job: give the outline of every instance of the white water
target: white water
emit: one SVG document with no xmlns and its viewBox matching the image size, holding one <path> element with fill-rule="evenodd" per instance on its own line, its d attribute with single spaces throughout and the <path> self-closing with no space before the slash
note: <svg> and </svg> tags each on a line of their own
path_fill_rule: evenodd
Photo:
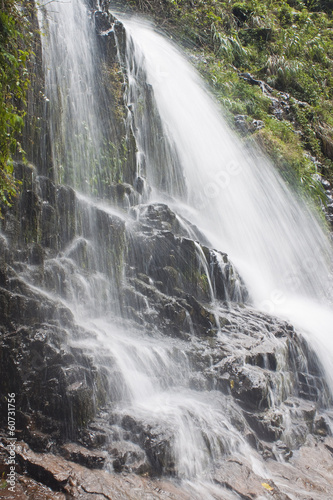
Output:
<svg viewBox="0 0 333 500">
<path fill-rule="evenodd" d="M 257 305 L 271 313 L 289 317 L 297 324 L 309 327 L 304 333 L 320 355 L 326 371 L 332 373 L 333 345 L 328 346 L 333 320 L 332 313 L 327 309 L 320 311 L 316 302 L 326 295 L 331 251 L 330 243 L 319 223 L 306 207 L 291 194 L 266 160 L 244 149 L 225 124 L 216 104 L 206 91 L 198 75 L 174 46 L 147 26 L 138 22 L 125 20 L 125 25 L 132 37 L 128 59 L 147 71 L 148 82 L 152 85 L 157 105 L 170 146 L 167 159 L 173 166 L 163 185 L 160 172 L 156 173 L 147 151 L 142 151 L 148 161 L 145 167 L 148 182 L 155 188 L 153 196 L 158 199 L 168 194 L 179 213 L 204 230 L 216 249 L 228 252 L 246 280 Z M 226 455 L 242 453 L 255 460 L 255 454 L 245 442 L 241 432 L 232 425 L 229 412 L 241 420 L 228 397 L 216 392 L 206 393 L 190 389 L 191 370 L 181 344 L 139 332 L 132 332 L 118 326 L 101 300 L 103 294 L 111 302 L 115 289 L 106 277 L 96 273 L 90 278 L 66 265 L 72 251 L 70 247 L 57 265 L 73 274 L 66 302 L 73 312 L 78 323 L 91 332 L 91 339 L 80 343 L 94 355 L 109 373 L 111 381 L 117 385 L 115 403 L 119 415 L 133 414 L 137 420 L 152 422 L 174 432 L 173 444 L 178 476 L 187 479 L 208 479 L 211 462 Z M 100 147 L 101 135 L 92 87 L 96 84 L 93 57 L 96 48 L 90 30 L 87 12 L 80 0 L 47 5 L 49 36 L 42 42 L 51 110 L 53 156 L 61 179 L 64 160 L 73 167 L 72 184 L 81 188 L 91 183 L 91 164 L 95 162 Z M 202 483 L 190 484 L 194 497 L 219 498 L 219 491 Z M 138 94 L 135 66 L 128 63 L 131 105 L 135 107 Z M 97 266 L 100 254 L 96 249 L 101 243 L 95 239 L 92 227 L 92 242 L 87 242 Z M 146 148 L 143 131 L 138 130 L 139 147 Z M 184 193 L 183 174 L 186 180 L 187 199 L 180 198 L 179 193 Z M 75 300 L 77 282 L 82 289 L 80 300 Z M 81 196 L 80 200 L 88 206 L 92 202 Z M 296 289 L 290 298 L 291 284 Z M 166 188 L 164 193 L 158 192 L 162 185 Z M 110 208 L 100 207 L 114 215 Z M 212 297 L 214 287 L 209 283 Z"/>
<path fill-rule="evenodd" d="M 256 151 L 246 148 L 232 133 L 223 118 L 217 104 L 209 94 L 198 74 L 174 45 L 156 32 L 152 27 L 139 21 L 124 19 L 124 24 L 132 36 L 137 65 L 145 65 L 148 83 L 152 84 L 157 105 L 167 135 L 174 145 L 184 171 L 188 193 L 187 204 L 177 198 L 177 189 L 168 193 L 176 198 L 174 207 L 203 230 L 215 247 L 228 253 L 246 281 L 256 306 L 266 312 L 288 318 L 304 330 L 304 335 L 319 354 L 324 365 L 333 391 L 333 347 L 331 339 L 333 335 L 332 290 L 331 268 L 333 252 L 329 237 L 318 218 L 295 194 L 291 193 L 267 159 Z M 137 85 L 133 75 L 132 85 Z"/>
<path fill-rule="evenodd" d="M 116 411 L 118 418 L 129 415 L 144 426 L 158 429 L 162 436 L 164 432 L 170 439 L 178 477 L 185 479 L 194 479 L 198 481 L 209 481 L 211 467 L 223 457 L 232 455 L 255 460 L 256 454 L 247 443 L 237 426 L 245 426 L 245 421 L 241 411 L 232 401 L 232 397 L 223 395 L 217 391 L 203 392 L 190 389 L 189 384 L 192 373 L 186 352 L 187 344 L 154 335 L 152 339 L 137 331 L 130 333 L 102 318 L 89 322 L 85 321 L 81 324 L 92 333 L 90 339 L 83 342 L 78 340 L 78 345 L 92 351 L 100 366 L 111 372 L 115 368 L 120 371 L 116 377 L 111 373 L 110 379 L 117 387 L 113 395 L 113 401 L 119 400 L 119 405 Z M 99 352 L 102 345 L 103 351 Z"/>
<path fill-rule="evenodd" d="M 90 26 L 88 13 L 86 8 L 81 0 L 65 1 L 55 2 L 44 2 L 46 7 L 39 7 L 39 19 L 44 31 L 47 35 L 47 40 L 43 38 L 43 57 L 46 86 L 45 92 L 49 103 L 50 111 L 50 132 L 53 139 L 51 143 L 53 160 L 55 164 L 58 182 L 68 182 L 82 190 L 91 182 L 91 174 L 97 159 L 102 140 L 98 123 L 96 96 L 95 90 L 97 83 L 93 58 L 96 51 L 93 33 Z"/>
</svg>

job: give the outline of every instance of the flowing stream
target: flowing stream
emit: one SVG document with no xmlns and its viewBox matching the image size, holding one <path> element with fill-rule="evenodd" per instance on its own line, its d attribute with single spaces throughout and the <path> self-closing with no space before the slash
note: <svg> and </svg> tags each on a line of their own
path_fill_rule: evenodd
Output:
<svg viewBox="0 0 333 500">
<path fill-rule="evenodd" d="M 132 124 L 137 145 L 137 175 L 145 178 L 147 188 L 141 197 L 144 201 L 167 203 L 177 215 L 184 235 L 202 242 L 211 241 L 210 247 L 228 253 L 247 285 L 255 307 L 270 314 L 291 320 L 302 332 L 319 356 L 333 392 L 333 315 L 330 309 L 330 279 L 332 250 L 329 238 L 318 219 L 296 195 L 290 192 L 268 161 L 259 153 L 244 146 L 230 131 L 218 106 L 193 68 L 172 42 L 141 21 L 127 19 L 119 15 L 127 33 L 125 53 L 119 55 L 120 62 L 126 70 L 128 82 L 125 96 L 128 108 L 127 125 Z M 98 214 L 103 213 L 115 218 L 120 227 L 126 226 L 126 246 L 131 245 L 133 213 L 118 210 L 93 198 L 98 195 L 99 157 L 104 146 L 101 115 L 106 98 L 98 94 L 99 83 L 96 74 L 97 46 L 90 14 L 82 0 L 67 2 L 47 2 L 39 11 L 40 22 L 47 35 L 43 39 L 43 55 L 46 78 L 46 95 L 49 100 L 54 165 L 57 179 L 69 183 L 77 190 L 81 234 L 64 253 L 48 263 L 50 275 L 66 274 L 66 290 L 59 288 L 59 295 L 73 313 L 78 324 L 91 333 L 90 338 L 72 341 L 92 354 L 109 378 L 114 420 L 110 429 L 112 440 L 123 439 L 120 423 L 132 416 L 137 422 L 166 436 L 170 443 L 172 459 L 177 476 L 187 481 L 194 498 L 220 498 L 216 487 L 206 482 L 210 479 L 210 467 L 224 456 L 241 454 L 251 468 L 265 477 L 265 467 L 243 437 L 244 417 L 230 396 L 214 390 L 204 391 L 193 387 L 194 373 L 185 341 L 166 338 L 158 330 L 158 319 L 145 298 L 141 297 L 141 311 L 155 323 L 155 330 L 133 329 L 122 311 L 117 295 L 118 283 L 125 280 L 126 247 L 110 261 L 108 242 L 98 230 Z M 212 311 L 218 313 L 219 304 L 202 247 L 197 243 L 196 252 L 199 271 L 206 276 Z M 158 124 L 145 108 L 143 87 L 153 93 L 154 111 L 161 118 Z M 85 269 L 76 266 L 73 260 L 83 249 L 85 253 Z M 241 284 L 237 282 L 233 300 L 241 302 Z M 222 255 L 216 252 L 216 258 L 223 272 Z M 223 498 L 238 498 L 233 493 L 224 491 Z M 195 225 L 201 232 L 194 233 Z"/>
</svg>

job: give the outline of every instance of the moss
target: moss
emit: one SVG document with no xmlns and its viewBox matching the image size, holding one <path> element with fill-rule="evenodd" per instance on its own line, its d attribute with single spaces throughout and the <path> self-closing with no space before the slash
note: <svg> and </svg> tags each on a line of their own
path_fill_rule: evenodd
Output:
<svg viewBox="0 0 333 500">
<path fill-rule="evenodd" d="M 108 64 L 104 62 L 102 65 L 102 78 L 103 84 L 108 91 L 112 98 L 113 102 L 112 108 L 114 113 L 114 118 L 119 121 L 124 121 L 126 118 L 126 110 L 124 104 L 123 98 L 124 90 L 124 78 L 119 62 L 112 62 L 112 64 Z"/>
<path fill-rule="evenodd" d="M 13 172 L 13 159 L 15 155 L 23 153 L 19 140 L 19 136 L 23 128 L 26 103 L 26 94 L 29 83 L 29 77 L 27 69 L 27 63 L 32 52 L 31 43 L 30 23 L 27 16 L 33 8 L 26 2 L 15 2 L 11 0 L 2 3 L 2 8 L 0 12 L 0 137 L 0 216 L 1 214 L 1 205 L 10 205 L 11 199 L 17 194 L 17 186 Z"/>
<path fill-rule="evenodd" d="M 208 279 L 206 274 L 201 274 L 199 277 L 198 283 L 200 288 L 205 295 L 209 295 L 209 284 Z"/>
</svg>

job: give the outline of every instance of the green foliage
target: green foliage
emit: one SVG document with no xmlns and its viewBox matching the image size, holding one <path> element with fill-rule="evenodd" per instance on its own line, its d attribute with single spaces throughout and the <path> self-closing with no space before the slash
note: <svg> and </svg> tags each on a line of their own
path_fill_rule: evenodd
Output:
<svg viewBox="0 0 333 500">
<path fill-rule="evenodd" d="M 171 34 L 197 52 L 198 68 L 211 85 L 218 99 L 223 105 L 232 124 L 234 114 L 247 114 L 249 123 L 254 119 L 264 121 L 265 127 L 254 134 L 290 184 L 299 186 L 303 191 L 319 197 L 318 184 L 315 179 L 316 169 L 305 153 L 310 152 L 324 165 L 323 172 L 333 180 L 333 158 L 329 156 L 321 138 L 323 134 L 333 143 L 333 0 L 282 0 L 278 3 L 271 0 L 130 0 L 133 6 L 150 15 Z M 3 0 L 0 18 L 0 203 L 9 203 L 17 188 L 13 175 L 12 159 L 20 150 L 19 135 L 23 125 L 26 89 L 29 83 L 27 65 L 31 50 L 27 9 L 33 4 L 28 0 L 17 3 L 13 0 Z M 239 76 L 246 71 L 256 78 L 264 81 L 276 90 L 290 95 L 292 121 L 278 120 L 272 116 L 271 101 L 259 86 L 253 85 Z M 102 170 L 105 185 L 121 180 L 122 165 L 128 156 L 125 146 L 117 149 L 113 144 L 104 144 L 102 164 L 94 167 L 96 172 Z M 117 118 L 121 118 L 122 108 L 118 104 L 122 96 L 122 80 L 119 72 L 117 83 L 112 92 Z M 117 76 L 118 67 L 114 67 L 113 74 Z"/>
<path fill-rule="evenodd" d="M 29 35 L 27 31 L 28 23 L 23 4 L 19 10 L 18 4 L 11 0 L 2 3 L 2 9 L 0 13 L 0 129 L 0 204 L 10 204 L 11 199 L 16 193 L 18 183 L 14 180 L 12 159 L 14 154 L 21 151 L 20 144 L 18 138 L 23 126 L 24 109 L 26 92 L 29 82 L 27 67 L 27 62 L 30 55 L 30 50 L 25 48 L 29 43 Z"/>
<path fill-rule="evenodd" d="M 314 163 L 304 152 L 300 139 L 294 132 L 292 125 L 286 121 L 280 121 L 270 117 L 267 121 L 267 126 L 263 129 L 259 131 L 256 138 L 272 159 L 279 170 L 284 179 L 292 188 L 317 202 L 325 203 L 325 194 L 318 179 L 318 172 Z"/>
<path fill-rule="evenodd" d="M 309 10 L 314 11 L 324 11 L 328 13 L 328 14 L 332 14 L 333 8 L 333 0 L 304 0 L 304 3 Z"/>
<path fill-rule="evenodd" d="M 8 485 L 8 484 L 5 478 L 5 472 L 2 472 L 2 474 L 0 482 L 0 490 L 3 489 L 5 489 Z"/>
<path fill-rule="evenodd" d="M 214 50 L 215 53 L 223 58 L 224 61 L 234 64 L 235 66 L 239 66 L 246 61 L 247 55 L 247 51 L 242 45 L 237 35 L 223 36 L 216 28 L 214 22 L 211 27 L 213 40 Z"/>
</svg>

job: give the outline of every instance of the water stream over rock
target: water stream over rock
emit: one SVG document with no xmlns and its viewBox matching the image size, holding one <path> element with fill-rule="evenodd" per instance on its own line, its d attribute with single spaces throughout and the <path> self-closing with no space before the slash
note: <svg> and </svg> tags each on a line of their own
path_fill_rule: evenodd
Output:
<svg viewBox="0 0 333 500">
<path fill-rule="evenodd" d="M 0 299 L 4 312 L 4 326 L 8 331 L 1 343 L 7 356 L 3 369 L 12 374 L 19 396 L 23 437 L 34 451 L 54 451 L 82 464 L 83 447 L 104 452 L 88 459 L 112 474 L 129 473 L 171 478 L 178 493 L 151 497 L 146 483 L 147 498 L 270 498 L 272 487 L 278 499 L 310 498 L 305 480 L 294 495 L 275 464 L 288 465 L 295 450 L 331 433 L 332 361 L 333 357 L 330 270 L 333 248 L 318 218 L 286 187 L 266 159 L 241 145 L 228 129 L 218 107 L 193 68 L 173 44 L 147 24 L 86 6 L 83 0 L 53 3 L 45 1 L 39 9 L 45 77 L 53 175 L 43 177 L 34 167 L 16 164 L 16 174 L 23 182 L 22 198 L 7 212 L 1 226 L 0 253 Z M 23 447 L 20 452 L 21 463 L 39 463 L 39 457 Z M 62 445 L 71 439 L 82 444 L 73 450 Z M 323 494 L 312 498 L 324 498 L 331 485 L 323 484 Z M 5 391 L 14 390 L 6 381 Z M 69 492 L 63 484 L 58 491 Z"/>
</svg>

